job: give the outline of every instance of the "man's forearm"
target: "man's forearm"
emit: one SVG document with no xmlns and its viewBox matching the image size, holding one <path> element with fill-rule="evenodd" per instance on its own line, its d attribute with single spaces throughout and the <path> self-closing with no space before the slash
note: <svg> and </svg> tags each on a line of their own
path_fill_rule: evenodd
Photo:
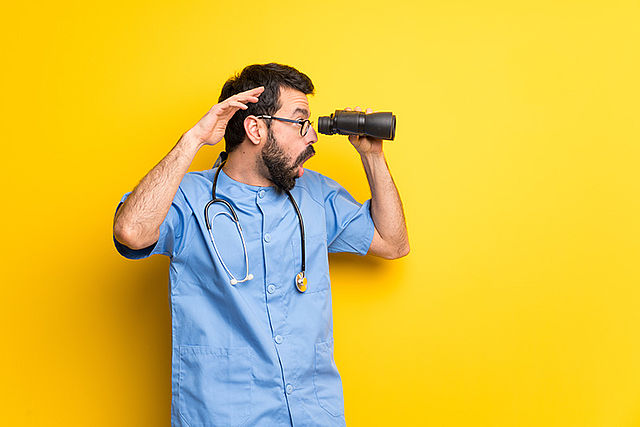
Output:
<svg viewBox="0 0 640 427">
<path fill-rule="evenodd" d="M 360 155 L 369 184 L 372 198 L 371 205 L 371 214 L 376 229 L 384 241 L 401 252 L 408 252 L 409 246 L 406 224 L 401 200 L 385 159 L 384 152 L 370 153 Z"/>
<path fill-rule="evenodd" d="M 114 234 L 117 240 L 133 249 L 138 249 L 146 247 L 156 242 L 159 237 L 159 228 L 166 216 L 180 184 L 195 156 L 202 145 L 200 141 L 193 137 L 189 132 L 185 132 L 170 152 L 149 172 L 143 178 L 118 210 L 114 220 Z"/>
</svg>

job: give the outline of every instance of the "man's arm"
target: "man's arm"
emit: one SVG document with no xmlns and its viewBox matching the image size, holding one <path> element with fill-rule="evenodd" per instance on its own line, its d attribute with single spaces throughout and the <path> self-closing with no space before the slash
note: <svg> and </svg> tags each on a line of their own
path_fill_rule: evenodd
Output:
<svg viewBox="0 0 640 427">
<path fill-rule="evenodd" d="M 114 219 L 113 233 L 115 238 L 121 243 L 132 249 L 140 249 L 145 248 L 158 241 L 160 234 L 159 229 L 167 214 L 181 182 L 196 154 L 202 145 L 191 133 L 185 132 L 174 147 L 140 182 L 118 210 Z"/>
<path fill-rule="evenodd" d="M 401 200 L 397 189 L 391 175 L 382 150 L 382 140 L 378 139 L 365 137 L 349 136 L 349 140 L 360 154 L 364 168 L 369 184 L 372 198 L 371 203 L 371 215 L 375 226 L 373 240 L 367 253 L 389 259 L 399 258 L 408 254 L 410 249 L 406 224 Z M 373 112 L 369 107 L 365 113 Z M 361 111 L 360 107 L 356 107 L 356 111 Z"/>
<path fill-rule="evenodd" d="M 114 219 L 113 233 L 116 240 L 132 249 L 140 249 L 148 247 L 158 241 L 160 234 L 160 227 L 167 215 L 180 184 L 196 154 L 202 146 L 216 144 L 222 140 L 229 119 L 240 109 L 247 110 L 247 102 L 258 102 L 259 96 L 265 89 L 261 86 L 250 90 L 236 94 L 213 106 L 192 129 L 184 133 L 172 150 L 143 178 L 118 210 Z"/>
<path fill-rule="evenodd" d="M 391 175 L 383 153 L 363 154 L 361 157 L 372 195 L 371 206 L 371 215 L 375 226 L 373 239 L 368 253 L 389 259 L 399 258 L 407 255 L 410 250 L 409 246 L 407 229 L 401 200 L 397 189 Z"/>
</svg>

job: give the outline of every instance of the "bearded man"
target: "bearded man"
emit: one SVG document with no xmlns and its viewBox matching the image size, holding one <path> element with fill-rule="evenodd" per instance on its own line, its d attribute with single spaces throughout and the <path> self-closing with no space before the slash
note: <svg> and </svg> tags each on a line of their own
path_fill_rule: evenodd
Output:
<svg viewBox="0 0 640 427">
<path fill-rule="evenodd" d="M 371 198 L 360 204 L 339 183 L 319 173 L 302 167 L 313 154 L 317 135 L 311 123 L 308 97 L 315 89 L 308 76 L 289 66 L 273 63 L 248 66 L 224 84 L 218 103 L 184 134 L 170 152 L 121 201 L 116 210 L 113 229 L 114 243 L 119 253 L 128 259 L 140 259 L 156 253 L 170 257 L 169 291 L 172 323 L 172 426 L 205 426 L 236 425 L 267 426 L 296 425 L 345 426 L 342 384 L 333 356 L 333 332 L 328 252 L 346 252 L 395 259 L 410 252 L 401 201 L 387 165 L 380 140 L 349 135 L 349 140 L 359 154 L 371 189 Z M 224 137 L 226 146 L 212 169 L 186 173 L 199 148 L 219 143 Z"/>
</svg>

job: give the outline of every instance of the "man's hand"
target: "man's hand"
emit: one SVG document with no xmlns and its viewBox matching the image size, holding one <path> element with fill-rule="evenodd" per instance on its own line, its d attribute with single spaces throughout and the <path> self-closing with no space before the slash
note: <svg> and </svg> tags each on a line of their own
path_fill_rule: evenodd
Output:
<svg viewBox="0 0 640 427">
<path fill-rule="evenodd" d="M 348 138 L 351 143 L 361 155 L 372 153 L 382 153 L 382 139 L 379 139 L 368 136 L 349 135 Z M 367 108 L 365 114 L 373 113 L 374 112 L 371 108 Z M 362 111 L 362 109 L 358 106 L 356 106 L 355 111 Z M 348 111 L 352 111 L 352 108 L 344 108 Z"/>
<path fill-rule="evenodd" d="M 193 128 L 187 131 L 203 145 L 214 145 L 221 141 L 224 136 L 226 127 L 232 116 L 240 109 L 246 110 L 248 107 L 245 103 L 252 102 L 258 102 L 258 97 L 265 90 L 264 85 L 250 90 L 236 94 L 213 106 L 199 121 Z"/>
</svg>

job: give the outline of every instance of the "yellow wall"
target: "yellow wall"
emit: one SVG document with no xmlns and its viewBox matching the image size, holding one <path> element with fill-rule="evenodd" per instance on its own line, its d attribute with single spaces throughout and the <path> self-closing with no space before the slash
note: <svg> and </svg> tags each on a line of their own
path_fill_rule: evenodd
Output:
<svg viewBox="0 0 640 427">
<path fill-rule="evenodd" d="M 349 426 L 640 426 L 640 213 L 639 82 L 640 5 L 634 1 L 371 1 L 330 1 L 316 2 L 168 2 L 164 1 L 34 2 L 5 6 L 0 18 L 2 42 L 2 148 L 3 210 L 0 402 L 2 425 L 156 426 L 169 424 L 170 386 L 170 334 L 167 259 L 157 255 L 142 261 L 126 261 L 113 248 L 111 225 L 117 202 L 171 149 L 179 137 L 216 102 L 225 79 L 249 64 L 275 61 L 293 65 L 313 78 L 318 93 L 310 99 L 313 118 L 355 104 L 398 114 L 397 139 L 385 145 L 387 158 L 405 205 L 412 251 L 408 258 L 392 261 L 345 255 L 331 256 L 336 358 L 343 379 L 347 421 Z M 358 155 L 343 137 L 320 136 L 316 155 L 307 165 L 338 180 L 361 202 L 370 196 Z M 222 145 L 202 149 L 189 170 L 209 169 Z"/>
</svg>

